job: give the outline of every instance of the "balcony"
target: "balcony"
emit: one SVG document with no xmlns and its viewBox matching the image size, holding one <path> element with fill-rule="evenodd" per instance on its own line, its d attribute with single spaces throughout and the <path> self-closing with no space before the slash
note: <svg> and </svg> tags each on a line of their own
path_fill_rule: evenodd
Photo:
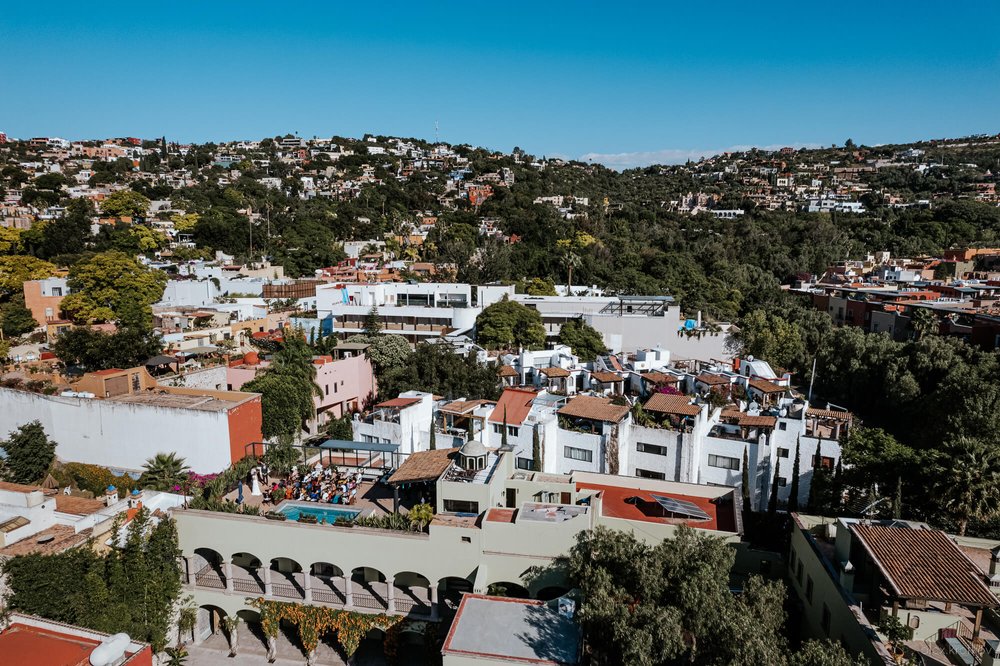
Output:
<svg viewBox="0 0 1000 666">
<path fill-rule="evenodd" d="M 238 553 L 228 562 L 212 549 L 197 549 L 195 555 L 184 559 L 184 581 L 189 588 L 215 591 L 236 596 L 264 597 L 271 600 L 333 607 L 366 613 L 385 613 L 437 620 L 437 586 L 432 586 L 426 578 L 416 572 L 401 572 L 389 578 L 376 569 L 360 567 L 346 573 L 334 564 L 323 562 L 312 563 L 305 571 L 296 561 L 286 558 L 274 558 L 267 567 L 251 554 Z"/>
</svg>

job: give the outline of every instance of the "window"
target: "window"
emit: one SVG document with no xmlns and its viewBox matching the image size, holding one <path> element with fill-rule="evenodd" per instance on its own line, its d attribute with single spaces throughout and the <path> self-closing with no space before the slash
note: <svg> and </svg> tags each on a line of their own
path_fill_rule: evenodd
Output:
<svg viewBox="0 0 1000 666">
<path fill-rule="evenodd" d="M 779 430 L 787 430 L 787 423 L 785 422 L 779 422 L 778 426 L 779 428 Z"/>
<path fill-rule="evenodd" d="M 507 429 L 508 436 L 513 437 L 517 437 L 519 432 L 519 428 L 511 426 L 508 426 Z"/>
<path fill-rule="evenodd" d="M 811 576 L 807 576 L 806 585 L 806 596 L 807 600 L 811 605 L 813 598 L 813 581 Z"/>
<path fill-rule="evenodd" d="M 822 613 L 821 625 L 824 632 L 829 636 L 831 625 L 831 613 L 829 609 L 826 604 L 823 604 Z"/>
<path fill-rule="evenodd" d="M 787 479 L 784 477 L 778 477 L 778 486 L 781 487 L 785 487 L 787 483 Z"/>
<path fill-rule="evenodd" d="M 804 566 L 800 558 L 797 564 L 796 576 L 798 584 L 801 588 L 803 581 Z"/>
<path fill-rule="evenodd" d="M 637 451 L 647 453 L 664 456 L 668 455 L 667 447 L 663 446 L 644 443 L 639 441 L 637 444 Z"/>
<path fill-rule="evenodd" d="M 593 456 L 592 452 L 588 450 L 568 446 L 564 446 L 564 457 L 568 459 L 584 461 L 585 462 L 592 462 Z"/>
<path fill-rule="evenodd" d="M 790 551 L 790 571 L 794 571 L 797 558 L 796 552 L 794 549 Z"/>
<path fill-rule="evenodd" d="M 637 477 L 653 479 L 665 480 L 665 473 L 652 471 L 636 468 L 635 473 Z"/>
<path fill-rule="evenodd" d="M 492 423 L 493 432 L 496 434 L 501 434 L 502 432 L 502 426 L 503 425 L 494 423 L 493 425 Z"/>
<path fill-rule="evenodd" d="M 324 386 L 324 391 L 325 395 L 329 396 L 329 386 L 328 384 Z"/>
<path fill-rule="evenodd" d="M 467 536 L 462 536 L 460 540 L 464 543 L 471 543 L 471 537 Z"/>
<path fill-rule="evenodd" d="M 530 470 L 532 466 L 532 459 L 530 458 L 516 457 L 516 465 L 518 469 Z"/>
<path fill-rule="evenodd" d="M 777 453 L 779 458 L 788 458 L 789 456 L 789 449 L 785 448 L 778 448 L 778 449 Z"/>
<path fill-rule="evenodd" d="M 708 457 L 708 465 L 712 467 L 731 470 L 740 470 L 740 459 L 711 454 Z"/>
<path fill-rule="evenodd" d="M 825 469 L 833 469 L 835 464 L 834 465 L 834 460 L 832 457 L 822 456 L 819 460 L 819 466 Z M 813 468 L 817 468 L 817 458 L 814 454 L 812 457 L 812 464 Z"/>
<path fill-rule="evenodd" d="M 474 501 L 460 500 L 445 499 L 443 503 L 445 512 L 460 513 L 467 513 L 479 515 L 479 507 L 478 502 Z"/>
<path fill-rule="evenodd" d="M 60 287 L 53 287 L 52 290 L 52 296 L 57 297 L 63 296 L 62 292 L 62 288 Z"/>
</svg>

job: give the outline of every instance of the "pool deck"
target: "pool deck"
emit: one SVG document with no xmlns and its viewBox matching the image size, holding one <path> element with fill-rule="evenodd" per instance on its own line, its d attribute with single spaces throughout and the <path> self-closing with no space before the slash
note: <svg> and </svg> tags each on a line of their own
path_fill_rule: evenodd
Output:
<svg viewBox="0 0 1000 666">
<path fill-rule="evenodd" d="M 354 503 L 349 505 L 308 502 L 302 503 L 315 506 L 328 506 L 332 508 L 359 509 L 362 515 L 384 515 L 392 513 L 393 503 L 393 496 L 390 488 L 366 480 L 360 486 Z M 275 508 L 269 501 L 265 502 L 265 496 L 252 496 L 248 488 L 244 486 L 243 502 L 249 506 L 261 506 L 267 510 Z M 234 490 L 225 496 L 225 499 L 236 501 L 238 491 Z M 400 513 L 407 513 L 408 509 L 400 505 Z M 274 476 L 267 485 L 281 480 Z"/>
</svg>

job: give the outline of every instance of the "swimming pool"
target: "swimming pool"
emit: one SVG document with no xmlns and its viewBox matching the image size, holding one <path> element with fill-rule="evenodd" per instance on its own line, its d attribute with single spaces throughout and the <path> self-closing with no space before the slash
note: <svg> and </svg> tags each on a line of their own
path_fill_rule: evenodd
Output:
<svg viewBox="0 0 1000 666">
<path fill-rule="evenodd" d="M 310 515 L 315 516 L 318 522 L 334 523 L 338 519 L 344 519 L 352 521 L 361 513 L 361 509 L 344 508 L 326 504 L 291 502 L 286 501 L 279 506 L 278 511 L 287 516 L 289 520 L 298 520 L 300 515 Z"/>
</svg>

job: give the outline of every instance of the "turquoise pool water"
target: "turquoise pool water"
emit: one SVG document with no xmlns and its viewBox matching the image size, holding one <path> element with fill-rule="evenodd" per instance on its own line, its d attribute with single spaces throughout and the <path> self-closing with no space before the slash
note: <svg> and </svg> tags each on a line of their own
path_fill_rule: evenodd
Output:
<svg viewBox="0 0 1000 666">
<path fill-rule="evenodd" d="M 277 510 L 287 516 L 289 520 L 297 521 L 300 515 L 312 515 L 316 517 L 318 522 L 325 520 L 327 524 L 333 523 L 339 518 L 353 521 L 361 512 L 361 509 L 341 508 L 324 504 L 298 503 L 286 502 Z"/>
</svg>

